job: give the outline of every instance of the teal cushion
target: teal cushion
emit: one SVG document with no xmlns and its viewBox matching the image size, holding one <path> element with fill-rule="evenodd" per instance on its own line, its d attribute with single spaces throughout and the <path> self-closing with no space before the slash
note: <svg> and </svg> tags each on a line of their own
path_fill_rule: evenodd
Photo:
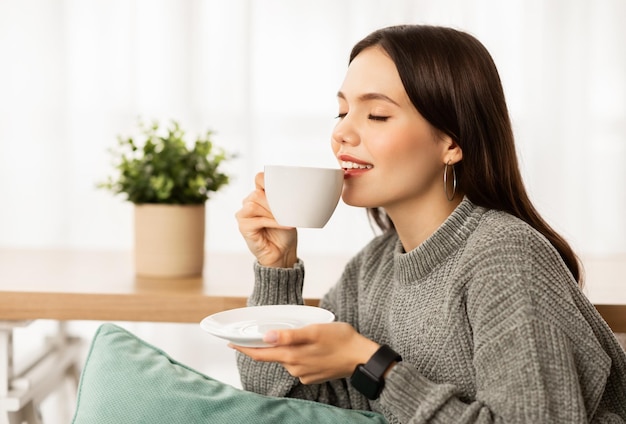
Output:
<svg viewBox="0 0 626 424">
<path fill-rule="evenodd" d="M 80 380 L 77 404 L 73 424 L 174 423 L 252 423 L 256 424 L 297 423 L 365 423 L 369 424 L 386 423 L 382 415 L 371 412 L 348 410 L 305 400 L 270 397 L 244 391 L 210 378 L 174 360 L 162 351 L 143 341 L 127 331 L 113 324 L 103 324 L 98 330 L 93 340 Z"/>
</svg>

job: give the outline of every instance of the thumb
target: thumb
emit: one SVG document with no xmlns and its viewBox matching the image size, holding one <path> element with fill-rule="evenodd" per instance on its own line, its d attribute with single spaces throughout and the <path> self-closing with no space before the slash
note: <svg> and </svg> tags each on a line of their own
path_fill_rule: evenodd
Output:
<svg viewBox="0 0 626 424">
<path fill-rule="evenodd" d="M 279 339 L 279 332 L 276 330 L 269 330 L 264 334 L 263 338 L 263 342 L 271 344 L 277 344 Z"/>
<path fill-rule="evenodd" d="M 263 341 L 274 345 L 294 345 L 306 343 L 310 341 L 309 331 L 306 326 L 298 329 L 270 330 L 264 334 Z"/>
</svg>

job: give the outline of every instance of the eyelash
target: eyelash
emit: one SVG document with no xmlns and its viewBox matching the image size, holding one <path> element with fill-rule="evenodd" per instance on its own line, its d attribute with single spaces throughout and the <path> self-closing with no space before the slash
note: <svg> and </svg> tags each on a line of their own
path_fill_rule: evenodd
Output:
<svg viewBox="0 0 626 424">
<path fill-rule="evenodd" d="M 387 121 L 390 118 L 387 116 L 381 116 L 368 114 L 368 119 L 376 121 L 383 122 Z M 346 113 L 341 113 L 336 116 L 336 119 L 343 119 L 348 114 Z"/>
</svg>

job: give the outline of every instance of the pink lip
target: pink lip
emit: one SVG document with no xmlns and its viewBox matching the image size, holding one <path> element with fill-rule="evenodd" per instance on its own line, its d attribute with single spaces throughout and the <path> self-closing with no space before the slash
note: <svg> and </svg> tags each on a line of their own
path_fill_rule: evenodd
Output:
<svg viewBox="0 0 626 424">
<path fill-rule="evenodd" d="M 344 154 L 342 154 L 338 156 L 338 159 L 341 161 L 347 161 L 365 165 L 370 164 L 357 158 Z"/>
<path fill-rule="evenodd" d="M 344 169 L 344 179 L 356 177 L 361 175 L 371 170 L 371 169 L 362 168 L 364 169 Z M 342 154 L 337 157 L 341 161 L 346 161 L 353 162 L 359 164 L 368 165 L 369 163 L 356 158 L 346 154 Z"/>
</svg>

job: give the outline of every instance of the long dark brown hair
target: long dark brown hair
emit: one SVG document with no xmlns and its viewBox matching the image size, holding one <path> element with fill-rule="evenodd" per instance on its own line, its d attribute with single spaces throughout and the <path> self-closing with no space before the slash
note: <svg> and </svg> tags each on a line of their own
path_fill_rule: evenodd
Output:
<svg viewBox="0 0 626 424">
<path fill-rule="evenodd" d="M 375 46 L 381 47 L 395 63 L 404 87 L 411 101 L 418 111 L 434 128 L 452 138 L 462 148 L 463 158 L 456 166 L 458 188 L 476 205 L 508 212 L 526 222 L 546 237 L 557 250 L 576 280 L 582 284 L 582 277 L 578 258 L 570 246 L 539 214 L 529 199 L 519 170 L 512 128 L 502 86 L 498 72 L 491 56 L 484 46 L 472 35 L 450 28 L 421 25 L 400 25 L 377 30 L 356 44 L 350 53 L 350 62 L 364 49 Z M 393 224 L 383 209 L 368 209 L 371 218 L 383 231 L 393 229 Z"/>
</svg>

